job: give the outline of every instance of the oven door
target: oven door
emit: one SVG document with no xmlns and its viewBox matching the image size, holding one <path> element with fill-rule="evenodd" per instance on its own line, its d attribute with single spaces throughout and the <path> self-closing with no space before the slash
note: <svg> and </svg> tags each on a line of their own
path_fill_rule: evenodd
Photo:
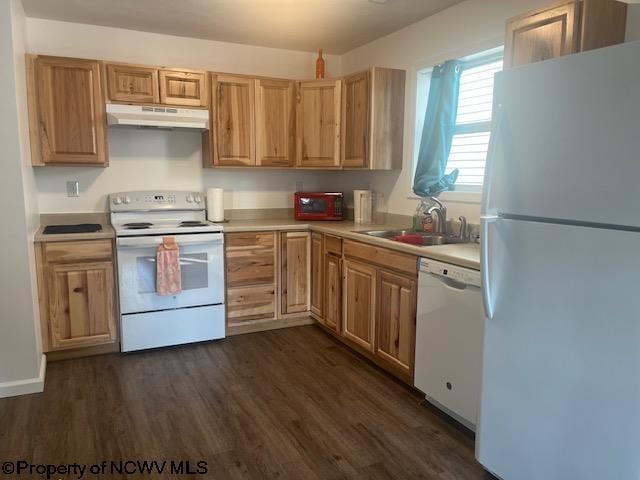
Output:
<svg viewBox="0 0 640 480">
<path fill-rule="evenodd" d="M 148 236 L 122 237 L 117 239 L 120 309 L 122 314 L 146 312 L 224 303 L 224 278 L 223 233 L 191 234 L 174 235 L 180 254 L 182 292 L 174 296 L 161 296 L 156 293 L 156 253 L 158 245 L 162 242 L 163 236 Z"/>
</svg>

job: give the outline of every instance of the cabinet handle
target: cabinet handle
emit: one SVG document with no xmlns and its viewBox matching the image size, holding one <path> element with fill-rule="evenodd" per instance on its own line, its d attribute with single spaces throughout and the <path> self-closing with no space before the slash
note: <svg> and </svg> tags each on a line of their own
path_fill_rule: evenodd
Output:
<svg viewBox="0 0 640 480">
<path fill-rule="evenodd" d="M 73 289 L 74 294 L 75 293 L 81 293 L 85 292 L 86 289 L 83 287 L 77 287 Z"/>
</svg>

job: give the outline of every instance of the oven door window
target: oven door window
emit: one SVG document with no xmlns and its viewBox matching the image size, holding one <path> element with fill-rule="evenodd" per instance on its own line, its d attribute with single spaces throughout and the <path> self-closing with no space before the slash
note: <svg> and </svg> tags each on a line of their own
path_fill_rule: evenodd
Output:
<svg viewBox="0 0 640 480">
<path fill-rule="evenodd" d="M 327 200 L 323 198 L 300 198 L 301 206 L 301 211 L 304 213 L 320 214 L 324 214 L 327 210 Z"/>
<path fill-rule="evenodd" d="M 207 253 L 193 253 L 189 254 L 181 254 L 180 259 L 181 279 L 182 291 L 206 288 L 208 287 L 208 266 L 209 262 Z M 152 293 L 156 292 L 156 256 L 141 256 L 136 258 L 137 270 L 137 283 L 138 293 L 143 294 Z"/>
</svg>

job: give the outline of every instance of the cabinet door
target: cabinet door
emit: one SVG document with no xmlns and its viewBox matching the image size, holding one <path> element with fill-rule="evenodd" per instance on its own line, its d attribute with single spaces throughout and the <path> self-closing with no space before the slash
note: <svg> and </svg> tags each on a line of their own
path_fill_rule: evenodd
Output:
<svg viewBox="0 0 640 480">
<path fill-rule="evenodd" d="M 107 165 L 106 143 L 105 104 L 101 81 L 101 63 L 96 61 L 50 57 L 32 57 L 29 61 L 29 106 L 32 159 L 34 165 L 72 164 Z"/>
<path fill-rule="evenodd" d="M 513 67 L 559 57 L 565 55 L 577 52 L 579 48 L 581 5 L 579 1 L 572 1 L 530 14 L 516 17 L 508 21 L 506 34 L 504 63 L 505 67 Z"/>
<path fill-rule="evenodd" d="M 122 102 L 141 103 L 160 103 L 158 75 L 158 69 L 132 65 L 106 64 L 107 75 L 108 95 L 110 100 Z"/>
<path fill-rule="evenodd" d="M 324 262 L 324 274 L 325 278 L 324 287 L 325 300 L 324 305 L 324 322 L 325 326 L 339 333 L 341 327 L 342 301 L 342 271 L 341 264 L 342 260 L 339 256 L 332 254 L 326 254 Z"/>
<path fill-rule="evenodd" d="M 342 166 L 350 168 L 367 167 L 369 158 L 370 112 L 370 72 L 358 73 L 344 78 L 342 88 Z"/>
<path fill-rule="evenodd" d="M 207 76 L 205 72 L 173 69 L 164 69 L 159 71 L 160 102 L 167 105 L 186 106 L 203 107 L 208 106 L 209 93 L 206 80 Z"/>
<path fill-rule="evenodd" d="M 297 101 L 297 162 L 300 167 L 340 167 L 340 125 L 341 81 L 327 81 L 318 81 L 302 82 L 298 84 Z"/>
<path fill-rule="evenodd" d="M 222 75 L 213 76 L 212 87 L 213 96 L 212 115 L 214 121 L 212 146 L 214 157 L 214 164 L 222 166 L 242 166 L 255 165 L 255 136 L 254 113 L 254 79 Z"/>
<path fill-rule="evenodd" d="M 369 351 L 374 351 L 374 330 L 376 295 L 376 269 L 368 265 L 350 260 L 344 260 L 344 279 L 343 294 L 344 310 L 342 330 L 343 336 Z"/>
<path fill-rule="evenodd" d="M 226 275 L 227 299 L 227 325 L 232 327 L 256 320 L 273 319 L 276 314 L 276 267 L 275 235 L 272 231 L 265 233 L 238 233 L 225 235 Z"/>
<path fill-rule="evenodd" d="M 294 99 L 294 82 L 286 80 L 257 79 L 255 83 L 256 125 L 256 164 L 260 166 L 293 166 L 294 162 L 295 138 L 294 132 L 295 128 Z"/>
<path fill-rule="evenodd" d="M 376 317 L 376 355 L 398 369 L 409 375 L 413 374 L 415 343 L 415 330 L 417 299 L 417 285 L 414 279 L 380 270 L 378 276 Z"/>
<path fill-rule="evenodd" d="M 310 307 L 310 234 L 307 232 L 289 232 L 281 234 L 281 283 L 282 313 L 285 314 L 297 313 L 309 311 Z"/>
<path fill-rule="evenodd" d="M 48 267 L 49 318 L 50 343 L 53 350 L 59 350 L 114 342 L 116 338 L 116 330 L 113 265 L 110 261 L 84 264 L 61 264 Z"/>
<path fill-rule="evenodd" d="M 311 302 L 310 306 L 311 312 L 315 314 L 317 318 L 322 319 L 324 307 L 324 259 L 323 234 L 312 233 L 311 238 Z"/>
</svg>

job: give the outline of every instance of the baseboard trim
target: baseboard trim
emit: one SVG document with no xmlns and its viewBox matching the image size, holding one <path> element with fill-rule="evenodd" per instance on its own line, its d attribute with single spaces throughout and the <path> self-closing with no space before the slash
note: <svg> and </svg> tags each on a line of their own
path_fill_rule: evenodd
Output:
<svg viewBox="0 0 640 480">
<path fill-rule="evenodd" d="M 43 353 L 41 356 L 41 362 L 38 377 L 21 380 L 0 383 L 0 398 L 4 398 L 16 396 L 43 392 L 45 379 L 46 367 L 46 358 Z"/>
</svg>

